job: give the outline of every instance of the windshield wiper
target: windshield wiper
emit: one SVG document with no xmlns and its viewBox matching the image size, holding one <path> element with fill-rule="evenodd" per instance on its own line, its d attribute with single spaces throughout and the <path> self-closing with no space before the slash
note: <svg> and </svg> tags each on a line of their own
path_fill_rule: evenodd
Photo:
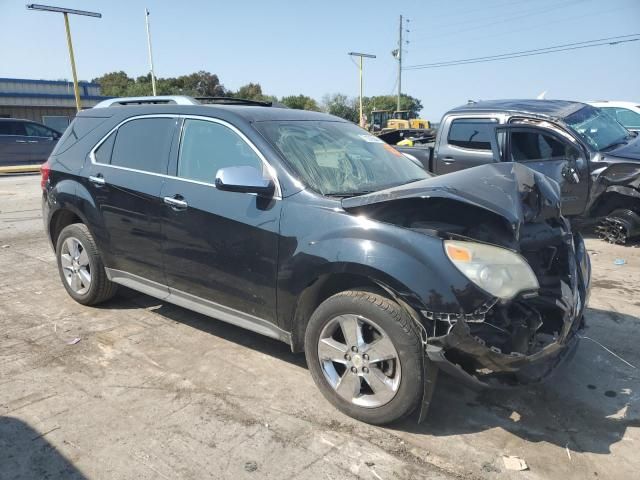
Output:
<svg viewBox="0 0 640 480">
<path fill-rule="evenodd" d="M 365 195 L 374 192 L 378 190 L 362 190 L 364 191 L 344 192 L 331 192 L 323 194 L 326 196 L 333 197 L 344 197 L 344 198 L 356 196 Z"/>
<path fill-rule="evenodd" d="M 606 151 L 618 146 L 624 145 L 628 144 L 627 143 L 628 138 L 626 136 L 625 139 L 618 141 L 612 143 L 600 149 L 601 152 Z"/>
</svg>

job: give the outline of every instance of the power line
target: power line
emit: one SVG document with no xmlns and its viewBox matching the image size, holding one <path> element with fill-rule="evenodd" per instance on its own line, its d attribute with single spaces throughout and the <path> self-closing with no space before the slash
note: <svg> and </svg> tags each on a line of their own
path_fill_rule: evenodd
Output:
<svg viewBox="0 0 640 480">
<path fill-rule="evenodd" d="M 555 10 L 562 9 L 580 3 L 582 0 L 569 0 L 562 3 L 551 6 L 543 10 L 539 7 L 524 11 L 517 12 L 518 14 L 514 16 L 509 16 L 505 18 L 487 18 L 484 20 L 494 20 L 487 23 L 483 23 L 471 22 L 475 25 L 455 30 L 449 30 L 443 33 L 439 33 L 423 38 L 419 38 L 415 40 L 416 43 L 426 41 L 432 42 L 433 39 L 446 37 L 463 33 L 473 30 L 484 29 L 484 28 L 519 19 L 532 17 L 538 15 L 543 15 Z M 456 26 L 464 25 L 465 22 L 454 22 L 449 25 Z"/>
<path fill-rule="evenodd" d="M 638 37 L 640 34 L 632 34 L 630 35 L 619 36 L 572 43 L 543 48 L 508 53 L 496 55 L 463 59 L 425 64 L 407 66 L 403 70 L 414 70 L 452 66 L 476 63 L 481 63 L 502 60 L 560 52 L 607 45 L 614 45 L 636 41 L 640 40 L 640 38 L 628 38 L 631 37 Z"/>
</svg>

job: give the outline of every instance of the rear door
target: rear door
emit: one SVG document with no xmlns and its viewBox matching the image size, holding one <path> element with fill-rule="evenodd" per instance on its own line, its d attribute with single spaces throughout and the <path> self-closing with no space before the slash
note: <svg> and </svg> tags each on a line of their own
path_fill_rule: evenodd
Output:
<svg viewBox="0 0 640 480">
<path fill-rule="evenodd" d="M 25 165 L 30 163 L 30 146 L 23 121 L 0 121 L 0 166 L 6 166 Z"/>
<path fill-rule="evenodd" d="M 589 188 L 589 172 L 586 154 L 581 146 L 572 138 L 562 132 L 547 128 L 532 126 L 508 125 L 497 128 L 498 134 L 502 148 L 502 160 L 510 162 L 519 162 L 534 170 L 542 173 L 558 182 L 561 189 L 563 215 L 579 215 L 583 213 L 587 203 Z"/>
<path fill-rule="evenodd" d="M 30 163 L 35 164 L 43 163 L 47 160 L 57 141 L 60 136 L 60 134 L 49 128 L 35 123 L 25 122 L 24 125 L 27 137 L 27 142 L 29 145 L 29 149 Z"/>
<path fill-rule="evenodd" d="M 253 144 L 234 126 L 220 120 L 201 118 L 185 118 L 182 130 L 177 165 L 169 168 L 175 177 L 167 178 L 163 186 L 161 196 L 166 203 L 162 209 L 165 268 L 169 287 L 216 304 L 212 309 L 222 306 L 247 314 L 252 322 L 258 323 L 262 320 L 275 324 L 277 258 L 281 201 L 278 195 L 267 199 L 254 194 L 218 190 L 215 186 L 216 173 L 220 168 L 236 166 L 251 166 L 266 171 L 266 162 Z"/>
<path fill-rule="evenodd" d="M 434 166 L 436 174 L 444 174 L 492 162 L 494 161 L 491 145 L 493 126 L 498 123 L 497 118 L 486 117 L 468 118 L 460 118 L 450 117 L 442 128 L 446 134 L 441 137 L 434 153 Z"/>
<path fill-rule="evenodd" d="M 103 228 L 99 229 L 100 242 L 103 246 L 106 266 L 117 271 L 118 275 L 133 275 L 162 285 L 166 284 L 163 270 L 160 222 L 164 206 L 160 196 L 162 185 L 166 177 L 168 162 L 178 120 L 173 116 L 154 115 L 130 119 L 113 131 L 96 146 L 90 155 L 91 161 L 84 176 L 100 214 Z"/>
</svg>

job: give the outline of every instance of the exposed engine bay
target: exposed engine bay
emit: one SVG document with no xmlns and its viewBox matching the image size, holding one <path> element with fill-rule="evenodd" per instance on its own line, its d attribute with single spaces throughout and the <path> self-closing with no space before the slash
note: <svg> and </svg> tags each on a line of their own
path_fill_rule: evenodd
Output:
<svg viewBox="0 0 640 480">
<path fill-rule="evenodd" d="M 421 319 L 426 331 L 428 356 L 446 370 L 479 384 L 508 384 L 538 381 L 553 369 L 559 359 L 577 342 L 576 331 L 583 326 L 582 311 L 588 291 L 590 265 L 581 236 L 572 234 L 570 224 L 559 213 L 559 192 L 555 192 L 546 179 L 519 165 L 514 165 L 515 181 L 505 176 L 476 178 L 476 182 L 487 182 L 501 194 L 506 193 L 513 203 L 502 207 L 516 207 L 510 219 L 496 208 L 488 208 L 462 201 L 460 190 L 448 191 L 449 195 L 430 193 L 417 198 L 399 198 L 392 202 L 377 202 L 362 209 L 368 217 L 448 240 L 456 240 L 480 242 L 507 248 L 520 254 L 535 273 L 539 287 L 536 292 L 522 292 L 509 301 L 495 297 L 473 312 L 421 310 Z M 550 362 L 536 362 L 547 356 Z M 468 198 L 474 191 L 468 191 L 463 194 Z"/>
</svg>

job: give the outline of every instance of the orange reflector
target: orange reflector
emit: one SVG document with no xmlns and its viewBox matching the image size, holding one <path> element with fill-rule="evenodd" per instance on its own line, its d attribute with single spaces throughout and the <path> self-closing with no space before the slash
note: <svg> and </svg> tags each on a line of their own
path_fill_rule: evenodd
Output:
<svg viewBox="0 0 640 480">
<path fill-rule="evenodd" d="M 452 245 L 447 245 L 446 247 L 448 256 L 452 261 L 469 262 L 472 260 L 471 252 L 467 249 L 459 247 Z"/>
</svg>

